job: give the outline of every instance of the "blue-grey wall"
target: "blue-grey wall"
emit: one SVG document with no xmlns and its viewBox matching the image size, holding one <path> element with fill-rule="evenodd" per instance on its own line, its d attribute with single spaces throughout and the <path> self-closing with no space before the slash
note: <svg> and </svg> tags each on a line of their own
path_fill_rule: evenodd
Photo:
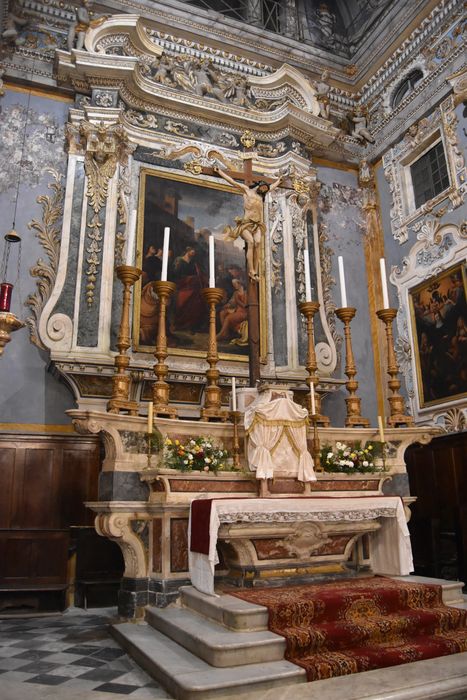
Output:
<svg viewBox="0 0 467 700">
<path fill-rule="evenodd" d="M 17 248 L 12 250 L 8 279 L 15 284 L 11 311 L 23 319 L 31 315 L 31 310 L 23 305 L 27 296 L 36 290 L 35 279 L 30 276 L 29 269 L 40 258 L 48 260 L 47 255 L 28 224 L 33 219 L 42 220 L 42 209 L 35 199 L 40 195 L 53 194 L 47 187 L 53 178 L 46 170 L 53 167 L 64 175 L 66 168 L 66 154 L 64 148 L 64 124 L 67 120 L 69 103 L 7 89 L 5 95 L 0 98 L 0 204 L 1 217 L 0 242 L 3 251 L 3 236 L 12 227 L 18 177 L 20 182 L 15 228 L 22 237 L 22 251 L 19 284 L 16 280 Z M 70 422 L 64 412 L 75 404 L 67 387 L 47 371 L 48 355 L 30 342 L 28 329 L 24 328 L 14 333 L 0 360 L 0 370 L 2 390 L 0 400 L 0 423 L 62 424 Z M 25 126 L 24 152 L 22 147 Z"/>
<path fill-rule="evenodd" d="M 362 415 L 370 420 L 372 424 L 376 424 L 377 406 L 375 389 L 373 354 L 370 336 L 370 325 L 366 271 L 364 249 L 364 221 L 361 206 L 361 192 L 358 187 L 357 172 L 318 166 L 318 179 L 323 183 L 320 195 L 320 205 L 319 220 L 326 224 L 328 240 L 326 245 L 333 250 L 332 261 L 332 276 L 336 281 L 333 296 L 336 307 L 341 305 L 337 259 L 341 254 L 344 261 L 348 305 L 356 307 L 357 312 L 351 326 L 354 353 L 358 373 L 356 378 L 359 382 L 358 394 L 362 400 Z M 343 387 L 326 398 L 324 404 L 325 413 L 330 416 L 333 425 L 344 425 L 346 413 L 345 400 L 348 391 Z M 335 377 L 346 379 L 344 374 L 345 354 Z M 343 324 L 336 318 L 336 325 L 338 332 L 342 336 Z"/>
</svg>

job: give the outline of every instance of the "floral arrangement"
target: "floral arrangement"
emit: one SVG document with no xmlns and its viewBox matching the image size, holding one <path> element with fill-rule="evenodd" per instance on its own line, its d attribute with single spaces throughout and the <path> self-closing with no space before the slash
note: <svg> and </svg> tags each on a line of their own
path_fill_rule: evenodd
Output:
<svg viewBox="0 0 467 700">
<path fill-rule="evenodd" d="M 212 471 L 212 472 L 233 470 L 232 462 L 230 452 L 214 442 L 211 437 L 200 436 L 200 437 L 188 439 L 186 444 L 177 439 L 166 438 L 164 446 L 164 465 L 169 468 L 175 469 L 181 471 Z"/>
<path fill-rule="evenodd" d="M 378 442 L 368 442 L 362 447 L 361 443 L 347 444 L 337 441 L 334 448 L 328 445 L 324 446 L 321 451 L 321 464 L 325 472 L 338 472 L 350 474 L 355 473 L 371 473 L 385 471 L 384 463 L 376 464 L 376 460 L 383 457 L 383 444 Z"/>
</svg>

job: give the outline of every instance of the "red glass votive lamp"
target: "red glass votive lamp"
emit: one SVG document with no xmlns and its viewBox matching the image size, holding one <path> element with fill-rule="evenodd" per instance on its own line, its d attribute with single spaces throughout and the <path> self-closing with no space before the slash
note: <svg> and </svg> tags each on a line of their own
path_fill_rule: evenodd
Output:
<svg viewBox="0 0 467 700">
<path fill-rule="evenodd" d="M 10 312 L 11 300 L 13 287 L 12 283 L 4 282 L 0 284 L 0 312 Z"/>
</svg>

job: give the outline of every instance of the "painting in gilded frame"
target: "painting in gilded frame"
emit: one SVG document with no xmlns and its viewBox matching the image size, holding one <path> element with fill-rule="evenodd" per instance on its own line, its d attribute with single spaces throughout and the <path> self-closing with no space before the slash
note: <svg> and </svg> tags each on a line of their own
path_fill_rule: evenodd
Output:
<svg viewBox="0 0 467 700">
<path fill-rule="evenodd" d="M 464 261 L 414 287 L 409 293 L 412 329 L 415 346 L 415 358 L 420 406 L 421 408 L 445 403 L 467 397 L 467 287 L 466 266 Z"/>
<path fill-rule="evenodd" d="M 153 281 L 160 279 L 162 264 L 162 246 L 165 226 L 170 228 L 168 279 L 175 283 L 176 289 L 170 300 L 167 315 L 167 339 L 169 354 L 204 357 L 208 346 L 208 308 L 201 294 L 201 289 L 208 286 L 209 263 L 208 242 L 210 233 L 214 234 L 216 286 L 224 289 L 224 298 L 217 308 L 216 326 L 219 357 L 223 359 L 248 360 L 247 287 L 244 245 L 243 239 L 229 240 L 223 233 L 225 226 L 243 214 L 243 199 L 231 186 L 160 170 L 142 169 L 140 179 L 137 250 L 137 264 L 143 271 L 142 277 L 135 287 L 134 321 L 133 326 L 135 351 L 154 352 L 158 326 L 158 303 Z M 263 310 L 265 291 L 264 274 L 260 283 L 261 341 L 261 356 L 265 356 L 266 332 Z"/>
</svg>

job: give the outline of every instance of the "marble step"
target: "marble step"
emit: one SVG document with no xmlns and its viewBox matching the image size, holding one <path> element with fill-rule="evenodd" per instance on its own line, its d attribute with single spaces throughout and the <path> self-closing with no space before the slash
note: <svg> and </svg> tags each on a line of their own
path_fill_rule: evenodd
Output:
<svg viewBox="0 0 467 700">
<path fill-rule="evenodd" d="M 185 586 L 180 588 L 182 605 L 204 616 L 221 624 L 230 629 L 241 631 L 268 630 L 268 612 L 266 607 L 253 604 L 229 595 L 223 595 L 216 597 L 204 594 L 192 586 Z"/>
<path fill-rule="evenodd" d="M 462 591 L 464 584 L 462 581 L 453 581 L 442 579 L 413 575 L 405 576 L 391 576 L 392 579 L 408 582 L 437 585 L 442 586 L 442 600 L 445 605 L 451 605 L 455 606 L 464 602 L 464 597 Z"/>
<path fill-rule="evenodd" d="M 285 660 L 249 664 L 232 668 L 215 668 L 193 654 L 146 623 L 123 623 L 111 626 L 113 636 L 141 667 L 156 680 L 177 700 L 210 700 L 216 698 L 224 698 L 227 693 L 235 695 L 259 690 L 264 692 L 284 686 L 289 687 L 306 682 L 306 675 L 304 670 Z"/>
<path fill-rule="evenodd" d="M 280 660 L 284 657 L 286 642 L 284 638 L 267 630 L 255 631 L 232 631 L 220 624 L 186 608 L 173 607 L 163 608 L 153 608 L 146 609 L 146 620 L 151 626 L 205 661 L 212 666 L 222 668 Z"/>
</svg>

